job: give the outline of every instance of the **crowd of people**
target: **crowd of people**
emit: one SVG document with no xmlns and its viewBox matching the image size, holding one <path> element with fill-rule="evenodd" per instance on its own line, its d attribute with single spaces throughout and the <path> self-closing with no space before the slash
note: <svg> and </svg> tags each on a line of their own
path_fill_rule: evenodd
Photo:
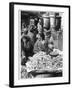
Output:
<svg viewBox="0 0 72 90">
<path fill-rule="evenodd" d="M 36 20 L 34 19 L 30 19 L 30 21 L 29 25 L 26 25 L 23 21 L 22 25 L 21 36 L 21 64 L 24 65 L 26 65 L 24 64 L 28 61 L 28 57 L 31 56 L 32 56 L 40 51 L 46 52 L 46 54 L 48 54 L 53 50 L 54 46 L 54 44 L 51 29 L 49 30 L 46 29 L 48 28 L 43 27 L 43 20 L 40 18 Z M 55 36 L 53 32 L 54 37 L 55 39 Z"/>
</svg>

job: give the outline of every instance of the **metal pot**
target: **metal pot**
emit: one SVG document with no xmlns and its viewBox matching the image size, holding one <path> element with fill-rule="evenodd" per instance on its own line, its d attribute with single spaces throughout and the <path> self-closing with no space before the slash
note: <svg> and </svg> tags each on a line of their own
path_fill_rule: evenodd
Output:
<svg viewBox="0 0 72 90">
<path fill-rule="evenodd" d="M 43 16 L 43 28 L 48 29 L 46 30 L 50 29 L 50 20 L 49 13 L 45 13 Z"/>
</svg>

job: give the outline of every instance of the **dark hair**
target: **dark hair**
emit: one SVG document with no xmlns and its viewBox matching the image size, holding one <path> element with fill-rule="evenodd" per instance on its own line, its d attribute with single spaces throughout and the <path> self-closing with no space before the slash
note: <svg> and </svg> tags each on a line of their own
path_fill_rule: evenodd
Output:
<svg viewBox="0 0 72 90">
<path fill-rule="evenodd" d="M 46 39 L 45 38 L 44 33 L 39 33 L 40 37 L 42 37 L 42 40 Z"/>
<path fill-rule="evenodd" d="M 22 37 L 22 40 L 25 39 L 28 41 L 30 41 L 30 37 L 26 35 Z"/>
</svg>

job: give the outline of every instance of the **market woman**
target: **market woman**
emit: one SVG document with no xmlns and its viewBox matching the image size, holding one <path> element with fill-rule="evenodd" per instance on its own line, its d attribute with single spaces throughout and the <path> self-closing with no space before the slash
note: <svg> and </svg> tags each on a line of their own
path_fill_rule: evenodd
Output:
<svg viewBox="0 0 72 90">
<path fill-rule="evenodd" d="M 28 57 L 33 55 L 33 46 L 31 40 L 29 36 L 26 35 L 22 37 L 21 44 L 22 46 L 21 47 L 22 51 L 21 49 L 22 53 L 22 57 L 25 57 L 21 59 L 23 60 L 22 61 L 25 65 L 26 61 L 27 63 Z"/>
<path fill-rule="evenodd" d="M 42 34 L 38 34 L 37 37 L 38 38 L 34 46 L 34 52 L 35 54 L 39 52 L 40 51 L 44 51 L 45 50 L 44 45 L 44 38 Z"/>
</svg>

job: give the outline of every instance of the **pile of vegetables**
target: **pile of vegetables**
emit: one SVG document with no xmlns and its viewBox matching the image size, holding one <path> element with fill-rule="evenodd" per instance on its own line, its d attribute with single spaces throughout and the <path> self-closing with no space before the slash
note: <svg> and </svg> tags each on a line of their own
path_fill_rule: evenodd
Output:
<svg viewBox="0 0 72 90">
<path fill-rule="evenodd" d="M 62 54 L 58 52 L 56 54 L 56 51 L 52 52 L 52 56 L 50 55 L 48 55 L 44 52 L 41 51 L 36 54 L 32 56 L 34 57 L 29 57 L 29 60 L 26 64 L 27 72 L 29 72 L 35 70 L 45 70 L 49 71 L 62 70 L 63 64 L 63 55 Z M 54 53 L 54 55 L 57 54 L 57 56 L 53 56 Z"/>
</svg>

